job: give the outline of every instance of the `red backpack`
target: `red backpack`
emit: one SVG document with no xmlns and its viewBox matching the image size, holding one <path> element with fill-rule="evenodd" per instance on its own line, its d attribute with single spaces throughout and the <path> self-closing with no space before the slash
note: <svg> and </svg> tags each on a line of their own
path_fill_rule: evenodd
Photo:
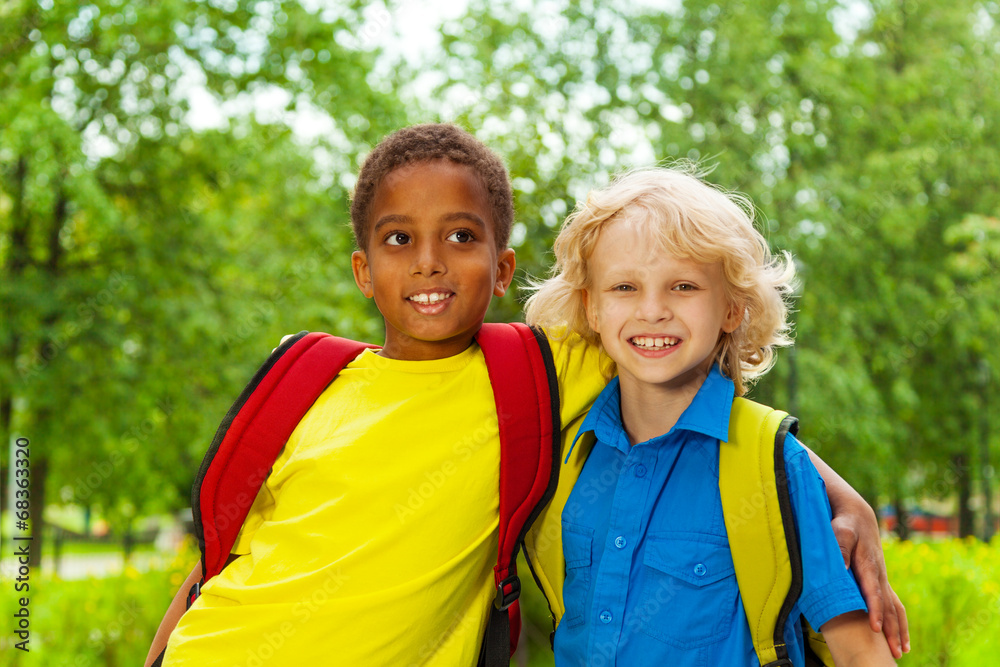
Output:
<svg viewBox="0 0 1000 667">
<path fill-rule="evenodd" d="M 225 416 L 197 474 L 192 494 L 194 523 L 200 546 L 203 577 L 189 592 L 188 606 L 198 597 L 202 585 L 221 571 L 252 504 L 287 439 L 307 411 L 345 365 L 371 345 L 319 333 L 301 332 L 278 347 L 254 376 Z M 501 445 L 499 547 L 495 571 L 496 595 L 478 664 L 490 667 L 507 664 L 517 644 L 520 628 L 518 600 L 520 585 L 516 570 L 516 555 L 531 524 L 555 492 L 559 466 L 560 435 L 559 394 L 551 351 L 543 332 L 521 324 L 484 324 L 475 338 L 482 348 L 495 398 Z"/>
</svg>

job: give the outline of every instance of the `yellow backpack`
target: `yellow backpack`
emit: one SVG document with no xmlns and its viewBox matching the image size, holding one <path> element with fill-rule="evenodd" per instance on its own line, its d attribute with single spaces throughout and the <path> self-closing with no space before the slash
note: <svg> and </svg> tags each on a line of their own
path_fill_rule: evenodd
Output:
<svg viewBox="0 0 1000 667">
<path fill-rule="evenodd" d="M 788 615 L 802 590 L 802 568 L 784 469 L 783 445 L 787 434 L 797 432 L 797 420 L 786 413 L 742 398 L 735 398 L 732 406 L 728 441 L 720 443 L 720 486 L 724 517 L 737 579 L 757 655 L 763 667 L 791 665 L 782 634 Z M 557 490 L 551 503 L 525 537 L 525 553 L 536 580 L 546 596 L 556 626 L 565 611 L 561 592 L 565 573 L 561 539 L 561 512 L 594 443 L 592 432 L 582 436 L 561 468 Z M 832 657 L 820 634 L 806 625 L 806 665 L 834 665 Z M 582 416 L 567 432 L 576 433 L 582 421 Z"/>
</svg>

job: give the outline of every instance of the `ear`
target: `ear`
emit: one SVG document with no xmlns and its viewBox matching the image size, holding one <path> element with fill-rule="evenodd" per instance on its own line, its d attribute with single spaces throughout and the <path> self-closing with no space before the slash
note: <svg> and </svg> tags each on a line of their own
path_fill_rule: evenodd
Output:
<svg viewBox="0 0 1000 667">
<path fill-rule="evenodd" d="M 366 298 L 373 298 L 373 288 L 370 267 L 365 252 L 361 250 L 352 253 L 351 259 L 353 275 L 357 286 Z"/>
<path fill-rule="evenodd" d="M 504 296 L 512 281 L 516 266 L 515 250 L 508 248 L 499 254 L 497 262 L 497 271 L 493 294 L 498 297 Z"/>
<path fill-rule="evenodd" d="M 722 330 L 726 333 L 731 333 L 737 329 L 743 321 L 745 310 L 745 303 L 736 301 L 730 303 L 726 316 L 723 323 Z"/>
</svg>

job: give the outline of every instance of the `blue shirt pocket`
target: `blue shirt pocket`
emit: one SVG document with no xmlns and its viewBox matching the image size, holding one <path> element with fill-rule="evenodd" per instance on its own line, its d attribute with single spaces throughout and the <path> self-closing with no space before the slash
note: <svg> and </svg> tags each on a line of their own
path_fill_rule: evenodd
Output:
<svg viewBox="0 0 1000 667">
<path fill-rule="evenodd" d="M 638 618 L 640 630 L 648 635 L 679 648 L 692 648 L 706 646 L 727 639 L 737 616 L 738 588 L 727 538 L 719 536 L 691 533 L 651 534 L 647 537 L 643 559 L 645 582 L 640 586 L 634 613 Z"/>
<path fill-rule="evenodd" d="M 566 576 L 563 588 L 565 612 L 561 622 L 568 627 L 579 625 L 585 617 L 586 603 L 589 596 L 591 580 L 593 529 L 569 523 L 564 521 L 562 525 L 563 548 L 566 567 Z"/>
</svg>

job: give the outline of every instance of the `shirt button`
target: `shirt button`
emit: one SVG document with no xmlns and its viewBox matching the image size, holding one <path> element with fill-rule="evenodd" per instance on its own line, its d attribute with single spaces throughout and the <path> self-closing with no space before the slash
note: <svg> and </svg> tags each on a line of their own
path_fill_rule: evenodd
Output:
<svg viewBox="0 0 1000 667">
<path fill-rule="evenodd" d="M 601 612 L 599 617 L 601 622 L 607 624 L 611 622 L 613 617 L 610 611 L 605 610 Z"/>
<path fill-rule="evenodd" d="M 634 473 L 637 478 L 641 478 L 645 476 L 647 472 L 647 468 L 641 464 L 637 464 L 634 469 Z"/>
<path fill-rule="evenodd" d="M 707 573 L 707 569 L 705 565 L 701 563 L 697 563 L 694 568 L 694 573 L 699 577 L 703 576 Z"/>
<path fill-rule="evenodd" d="M 615 538 L 614 543 L 617 548 L 620 549 L 624 548 L 627 544 L 627 540 L 623 536 L 619 536 Z"/>
</svg>

